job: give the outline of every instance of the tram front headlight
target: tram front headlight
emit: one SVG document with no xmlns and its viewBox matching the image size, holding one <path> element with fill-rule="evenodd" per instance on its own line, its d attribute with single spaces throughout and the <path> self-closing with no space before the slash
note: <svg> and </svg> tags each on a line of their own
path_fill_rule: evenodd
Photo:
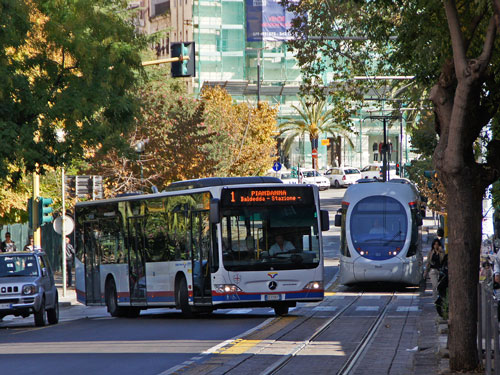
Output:
<svg viewBox="0 0 500 375">
<path fill-rule="evenodd" d="M 319 281 L 310 281 L 305 287 L 305 289 L 314 290 L 318 290 L 323 289 L 323 282 Z"/>
<path fill-rule="evenodd" d="M 234 293 L 243 291 L 236 285 L 232 284 L 216 284 L 214 285 L 216 292 L 221 293 Z"/>
</svg>

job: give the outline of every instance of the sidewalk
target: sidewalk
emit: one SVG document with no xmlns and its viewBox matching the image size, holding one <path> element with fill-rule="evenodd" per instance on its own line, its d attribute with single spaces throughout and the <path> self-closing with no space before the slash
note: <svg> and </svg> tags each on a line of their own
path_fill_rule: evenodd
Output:
<svg viewBox="0 0 500 375">
<path fill-rule="evenodd" d="M 74 283 L 71 287 L 66 287 L 66 296 L 63 296 L 63 292 L 62 273 L 59 271 L 54 273 L 54 278 L 56 286 L 58 290 L 59 303 L 60 307 L 69 307 L 73 305 L 77 305 L 81 304 L 77 301 L 75 287 Z"/>
</svg>

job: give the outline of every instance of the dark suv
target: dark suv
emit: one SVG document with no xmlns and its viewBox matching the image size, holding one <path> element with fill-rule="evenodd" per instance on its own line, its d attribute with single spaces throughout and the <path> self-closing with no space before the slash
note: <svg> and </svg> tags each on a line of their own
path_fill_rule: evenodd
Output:
<svg viewBox="0 0 500 375">
<path fill-rule="evenodd" d="M 18 252 L 0 253 L 0 319 L 7 315 L 12 315 L 26 317 L 33 313 L 35 326 L 43 326 L 47 324 L 58 324 L 59 314 L 58 295 L 54 280 L 53 274 L 45 253 L 40 251 L 33 252 Z"/>
</svg>

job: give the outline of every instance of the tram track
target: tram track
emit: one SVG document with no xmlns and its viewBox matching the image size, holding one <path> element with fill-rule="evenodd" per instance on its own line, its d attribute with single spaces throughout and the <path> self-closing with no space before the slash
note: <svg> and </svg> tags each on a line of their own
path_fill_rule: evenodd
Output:
<svg viewBox="0 0 500 375">
<path fill-rule="evenodd" d="M 325 331 L 347 310 L 359 300 L 363 296 L 361 294 L 348 304 L 342 308 L 339 312 L 322 324 L 309 338 L 298 345 L 288 355 L 284 356 L 278 361 L 264 370 L 260 375 L 270 375 L 274 374 L 282 368 L 288 363 L 301 351 L 311 343 L 317 337 L 321 335 Z M 301 324 L 305 324 L 308 320 L 313 318 L 313 315 L 306 320 Z"/>
<path fill-rule="evenodd" d="M 335 373 L 339 375 L 346 375 L 351 373 L 356 367 L 359 361 L 361 360 L 366 349 L 372 341 L 379 327 L 384 320 L 391 302 L 394 300 L 396 294 L 395 291 L 383 306 L 380 312 L 362 338 L 361 341 L 345 362 L 343 366 Z M 311 344 L 336 321 L 343 316 L 344 312 L 348 310 L 352 306 L 362 298 L 363 294 L 360 294 L 358 297 L 345 306 L 336 314 L 330 318 L 307 339 L 295 347 L 293 351 L 276 362 L 264 370 L 259 374 L 266 375 L 275 375 L 294 359 L 302 351 Z"/>
<path fill-rule="evenodd" d="M 184 369 L 181 374 L 188 375 L 204 373 L 214 375 L 234 375 L 244 373 L 250 373 L 266 375 L 276 375 L 305 373 L 352 374 L 366 366 L 365 359 L 369 358 L 373 361 L 374 347 L 376 352 L 380 349 L 378 342 L 380 334 L 385 335 L 394 328 L 399 335 L 401 325 L 394 320 L 405 323 L 408 313 L 400 314 L 395 311 L 409 311 L 411 304 L 401 303 L 404 293 L 393 292 L 380 296 L 365 291 L 355 294 L 338 294 L 335 301 L 330 300 L 320 306 L 324 309 L 313 310 L 312 314 L 302 314 L 275 319 L 252 333 L 213 352 L 211 358 L 196 366 Z"/>
</svg>

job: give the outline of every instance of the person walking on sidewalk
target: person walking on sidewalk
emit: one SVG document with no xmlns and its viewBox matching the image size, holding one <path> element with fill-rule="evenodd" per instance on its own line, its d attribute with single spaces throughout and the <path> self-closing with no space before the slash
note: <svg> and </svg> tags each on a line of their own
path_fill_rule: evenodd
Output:
<svg viewBox="0 0 500 375">
<path fill-rule="evenodd" d="M 5 236 L 5 240 L 0 244 L 0 251 L 3 252 L 13 252 L 17 251 L 15 243 L 11 240 L 11 236 L 10 232 L 6 232 Z"/>
<path fill-rule="evenodd" d="M 67 283 L 67 287 L 71 287 L 72 285 L 72 269 L 74 262 L 75 251 L 73 246 L 71 245 L 69 237 L 66 237 L 66 259 Z"/>
<path fill-rule="evenodd" d="M 441 241 L 437 238 L 433 240 L 431 249 L 427 256 L 426 266 L 424 276 L 424 278 L 430 277 L 431 282 L 432 286 L 433 296 L 434 301 L 437 297 L 437 290 L 439 278 L 440 269 L 444 263 L 445 253 L 441 245 Z"/>
</svg>

